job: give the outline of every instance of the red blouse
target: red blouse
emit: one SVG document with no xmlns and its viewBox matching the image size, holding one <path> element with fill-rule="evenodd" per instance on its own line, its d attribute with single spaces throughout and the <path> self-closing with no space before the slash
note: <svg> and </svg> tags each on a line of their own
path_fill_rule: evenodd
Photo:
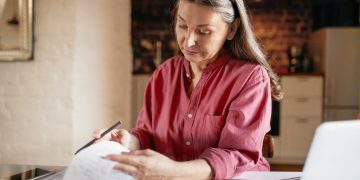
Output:
<svg viewBox="0 0 360 180">
<path fill-rule="evenodd" d="M 262 144 L 264 136 L 270 129 L 271 105 L 271 94 L 269 77 L 265 69 L 256 63 L 237 60 L 224 52 L 203 70 L 201 78 L 189 97 L 187 90 L 191 83 L 190 63 L 181 56 L 173 57 L 161 65 L 153 74 L 146 88 L 143 106 L 138 117 L 136 127 L 130 132 L 138 138 L 142 149 L 149 148 L 163 154 L 176 161 L 185 161 L 197 159 L 205 159 L 210 165 L 214 173 L 214 178 L 229 178 L 246 171 L 264 171 L 269 170 L 269 164 L 262 155 Z"/>
</svg>

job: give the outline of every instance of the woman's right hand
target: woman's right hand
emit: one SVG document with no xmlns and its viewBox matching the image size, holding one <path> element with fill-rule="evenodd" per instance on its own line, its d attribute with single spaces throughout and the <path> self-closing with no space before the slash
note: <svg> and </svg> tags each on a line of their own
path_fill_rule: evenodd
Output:
<svg viewBox="0 0 360 180">
<path fill-rule="evenodd" d="M 139 140 L 134 136 L 124 129 L 117 129 L 113 130 L 105 135 L 101 138 L 100 139 L 101 134 L 106 130 L 104 129 L 99 129 L 94 131 L 93 136 L 96 139 L 98 139 L 97 142 L 102 141 L 114 141 L 119 143 L 125 147 L 131 150 L 136 150 L 140 149 L 140 147 Z"/>
</svg>

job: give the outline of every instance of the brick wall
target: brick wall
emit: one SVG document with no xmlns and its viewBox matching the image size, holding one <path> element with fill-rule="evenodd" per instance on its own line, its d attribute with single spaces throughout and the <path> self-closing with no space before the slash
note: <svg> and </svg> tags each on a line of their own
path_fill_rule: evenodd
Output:
<svg viewBox="0 0 360 180">
<path fill-rule="evenodd" d="M 280 68 L 287 68 L 288 64 L 288 50 L 289 46 L 304 46 L 310 34 L 312 22 L 310 2 L 305 0 L 287 0 L 265 1 L 262 3 L 253 3 L 249 4 L 249 10 L 253 29 L 268 58 L 268 60 L 275 70 L 279 72 Z"/>
<path fill-rule="evenodd" d="M 133 56 L 133 71 L 135 74 L 140 73 L 151 73 L 156 67 L 154 61 L 156 58 L 157 48 L 156 44 L 161 42 L 161 55 L 162 61 L 174 55 L 177 51 L 177 44 L 172 33 L 170 23 L 171 25 L 171 19 L 170 14 L 171 8 L 173 4 L 173 0 L 156 0 L 152 1 L 140 0 L 132 1 L 132 34 Z"/>
<path fill-rule="evenodd" d="M 283 67 L 287 67 L 288 63 L 287 50 L 290 45 L 303 46 L 309 34 L 311 27 L 311 11 L 310 2 L 306 0 L 278 0 L 274 1 L 268 0 L 264 0 L 261 2 L 252 1 L 248 5 L 251 21 L 253 25 L 254 31 L 267 55 L 270 62 L 276 70 Z M 162 0 L 144 1 L 146 0 L 140 0 L 136 1 L 132 1 L 132 16 L 133 20 L 132 25 L 133 63 L 133 73 L 151 73 L 155 67 L 153 61 L 156 57 L 156 41 L 162 41 L 162 59 L 165 59 L 177 53 L 176 43 L 170 29 L 170 10 L 173 5 L 174 1 Z"/>
<path fill-rule="evenodd" d="M 130 128 L 130 119 L 131 69 L 130 36 L 130 0 L 108 0 L 100 2 L 93 0 L 34 0 L 35 25 L 34 60 L 26 62 L 0 62 L 0 164 L 67 165 L 75 150 L 90 140 L 94 129 L 108 127 L 118 119 L 124 120 L 124 128 Z"/>
</svg>

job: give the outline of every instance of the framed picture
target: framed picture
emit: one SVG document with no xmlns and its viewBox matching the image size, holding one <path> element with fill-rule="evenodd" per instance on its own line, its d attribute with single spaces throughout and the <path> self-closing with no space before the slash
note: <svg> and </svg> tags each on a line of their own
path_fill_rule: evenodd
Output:
<svg viewBox="0 0 360 180">
<path fill-rule="evenodd" d="M 0 0 L 0 60 L 3 61 L 28 60 L 32 58 L 33 52 L 33 0 Z"/>
</svg>

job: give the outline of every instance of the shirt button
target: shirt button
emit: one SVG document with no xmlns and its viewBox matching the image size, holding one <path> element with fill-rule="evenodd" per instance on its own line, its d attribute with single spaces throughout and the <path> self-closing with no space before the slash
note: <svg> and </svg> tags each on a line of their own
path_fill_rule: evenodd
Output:
<svg viewBox="0 0 360 180">
<path fill-rule="evenodd" d="M 193 116 L 191 113 L 187 115 L 187 116 L 190 120 Z"/>
<path fill-rule="evenodd" d="M 191 143 L 190 141 L 186 141 L 186 145 L 188 146 L 192 144 Z"/>
</svg>

